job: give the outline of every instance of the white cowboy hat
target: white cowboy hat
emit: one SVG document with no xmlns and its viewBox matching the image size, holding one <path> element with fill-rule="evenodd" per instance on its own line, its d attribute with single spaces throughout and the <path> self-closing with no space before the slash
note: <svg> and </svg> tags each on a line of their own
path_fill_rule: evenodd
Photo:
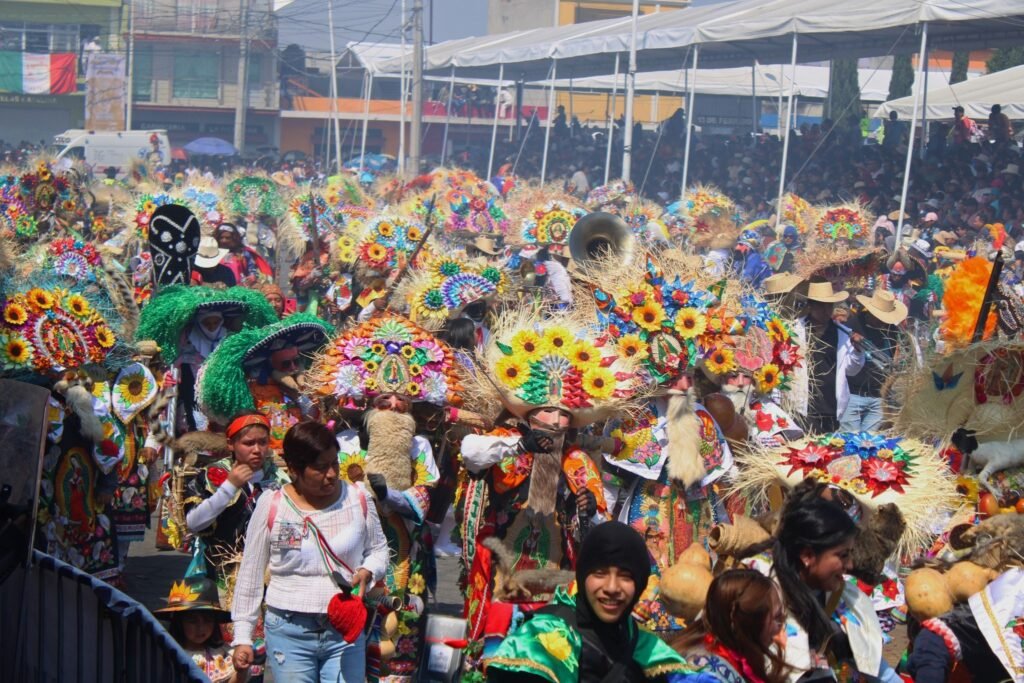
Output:
<svg viewBox="0 0 1024 683">
<path fill-rule="evenodd" d="M 848 292 L 844 290 L 837 292 L 833 290 L 832 282 L 813 282 L 809 283 L 807 292 L 804 297 L 807 300 L 825 303 L 839 303 L 847 300 L 849 296 Z"/>
<path fill-rule="evenodd" d="M 860 295 L 856 296 L 857 301 L 873 316 L 884 323 L 895 325 L 902 323 L 907 318 L 908 310 L 906 305 L 896 299 L 893 294 L 887 291 L 876 289 L 871 297 Z"/>
<path fill-rule="evenodd" d="M 197 253 L 194 260 L 196 268 L 212 268 L 220 263 L 223 259 L 229 253 L 228 249 L 219 248 L 216 239 L 211 236 L 205 236 L 200 241 Z"/>
<path fill-rule="evenodd" d="M 1008 164 L 1000 173 L 1002 174 L 1019 175 L 1019 165 L 1015 164 Z"/>
<path fill-rule="evenodd" d="M 791 292 L 802 282 L 802 278 L 792 273 L 784 272 L 777 273 L 765 279 L 763 283 L 764 293 L 768 295 L 774 295 L 785 294 Z"/>
</svg>

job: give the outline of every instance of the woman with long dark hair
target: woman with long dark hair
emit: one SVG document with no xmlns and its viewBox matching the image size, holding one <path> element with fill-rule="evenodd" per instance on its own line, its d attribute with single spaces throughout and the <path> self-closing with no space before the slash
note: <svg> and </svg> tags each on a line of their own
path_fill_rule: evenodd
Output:
<svg viewBox="0 0 1024 683">
<path fill-rule="evenodd" d="M 727 570 L 711 582 L 701 619 L 676 639 L 673 645 L 691 664 L 700 669 L 699 677 L 686 679 L 699 683 L 785 683 L 789 670 L 777 648 L 784 647 L 786 611 L 780 590 L 771 579 L 752 569 Z"/>
<path fill-rule="evenodd" d="M 858 534 L 858 526 L 845 509 L 836 502 L 813 496 L 797 496 L 787 501 L 776 536 L 760 554 L 745 561 L 749 566 L 774 579 L 779 586 L 788 611 L 788 635 L 784 659 L 792 669 L 789 680 L 831 680 L 831 671 L 838 672 L 841 668 L 865 673 L 887 682 L 900 680 L 882 657 L 882 632 L 870 598 L 845 579 L 852 568 L 851 553 Z"/>
</svg>

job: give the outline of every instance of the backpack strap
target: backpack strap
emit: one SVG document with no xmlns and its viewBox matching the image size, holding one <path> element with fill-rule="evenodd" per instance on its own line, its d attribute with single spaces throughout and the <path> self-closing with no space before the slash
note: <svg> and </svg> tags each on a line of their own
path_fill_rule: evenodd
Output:
<svg viewBox="0 0 1024 683">
<path fill-rule="evenodd" d="M 267 529 L 269 533 L 272 530 L 277 514 L 282 494 L 282 490 L 279 488 L 274 491 L 272 495 L 271 507 L 268 513 L 267 522 Z"/>
</svg>

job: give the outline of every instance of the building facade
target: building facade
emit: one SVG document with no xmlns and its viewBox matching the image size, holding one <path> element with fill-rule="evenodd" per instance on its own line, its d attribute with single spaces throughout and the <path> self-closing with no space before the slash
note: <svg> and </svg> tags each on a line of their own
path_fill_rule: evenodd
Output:
<svg viewBox="0 0 1024 683">
<path fill-rule="evenodd" d="M 162 128 L 167 130 L 173 146 L 183 146 L 200 137 L 215 137 L 233 141 L 236 106 L 243 90 L 247 105 L 244 154 L 249 157 L 278 147 L 280 98 L 277 70 L 277 30 L 271 0 L 210 0 L 200 3 L 190 0 L 135 0 L 133 10 L 128 12 L 127 23 L 133 46 L 132 73 L 132 129 Z M 239 64 L 243 43 L 247 43 L 248 69 L 246 88 L 239 87 Z"/>
<path fill-rule="evenodd" d="M 8 76 L 15 75 L 14 81 L 4 77 L 4 85 L 0 92 L 0 119 L 4 122 L 0 138 L 6 144 L 17 145 L 21 142 L 49 144 L 52 136 L 70 128 L 83 126 L 85 99 L 83 75 L 86 47 L 91 44 L 102 51 L 123 49 L 121 37 L 122 0 L 3 0 L 0 4 L 0 54 Z M 51 58 L 56 62 L 57 56 L 72 56 L 67 59 L 74 72 L 66 75 L 76 81 L 70 89 L 17 80 L 19 64 Z"/>
</svg>

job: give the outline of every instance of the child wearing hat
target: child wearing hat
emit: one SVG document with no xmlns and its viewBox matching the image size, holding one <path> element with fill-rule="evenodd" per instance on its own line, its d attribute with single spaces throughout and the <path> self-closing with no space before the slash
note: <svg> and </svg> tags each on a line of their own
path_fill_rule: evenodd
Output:
<svg viewBox="0 0 1024 683">
<path fill-rule="evenodd" d="M 242 683 L 250 678 L 246 671 L 236 671 L 233 665 L 230 651 L 224 642 L 220 625 L 230 621 L 230 612 L 221 609 L 216 586 L 212 580 L 200 575 L 195 575 L 174 583 L 167 598 L 167 606 L 154 612 L 158 617 L 168 621 L 168 631 L 191 657 L 193 661 L 213 683 Z"/>
</svg>

